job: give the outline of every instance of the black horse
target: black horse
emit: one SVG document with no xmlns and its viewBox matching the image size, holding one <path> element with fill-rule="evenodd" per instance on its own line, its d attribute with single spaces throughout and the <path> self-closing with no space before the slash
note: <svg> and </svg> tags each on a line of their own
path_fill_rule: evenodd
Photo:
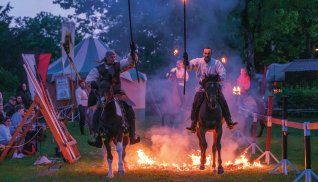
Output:
<svg viewBox="0 0 318 182">
<path fill-rule="evenodd" d="M 218 153 L 218 166 L 217 171 L 219 175 L 225 172 L 222 166 L 221 153 L 221 139 L 223 130 L 222 129 L 222 119 L 223 117 L 221 107 L 217 100 L 218 95 L 221 90 L 221 86 L 218 81 L 219 81 L 219 75 L 209 75 L 202 81 L 202 85 L 205 90 L 205 98 L 203 102 L 200 107 L 198 121 L 198 127 L 196 130 L 196 134 L 199 140 L 200 150 L 201 150 L 200 169 L 202 170 L 205 168 L 207 143 L 205 136 L 206 132 L 211 131 L 213 132 L 213 146 L 212 144 L 213 161 L 212 168 L 215 173 L 216 171 L 216 163 L 215 165 L 216 150 Z"/>
<path fill-rule="evenodd" d="M 110 178 L 114 177 L 112 165 L 113 157 L 111 150 L 111 141 L 116 145 L 116 150 L 118 154 L 118 175 L 123 177 L 124 173 L 124 166 L 125 150 L 128 143 L 128 136 L 125 134 L 127 129 L 124 118 L 124 113 L 121 101 L 113 94 L 113 87 L 107 83 L 103 83 L 100 87 L 101 90 L 104 94 L 105 101 L 102 105 L 102 109 L 99 124 L 99 131 L 101 135 L 104 139 L 104 144 L 106 148 L 107 153 L 108 171 L 108 177 Z"/>
</svg>

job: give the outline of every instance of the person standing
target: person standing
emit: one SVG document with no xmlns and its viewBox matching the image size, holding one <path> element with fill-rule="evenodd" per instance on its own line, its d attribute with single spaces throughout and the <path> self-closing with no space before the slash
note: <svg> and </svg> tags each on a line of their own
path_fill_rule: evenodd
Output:
<svg viewBox="0 0 318 182">
<path fill-rule="evenodd" d="M 79 87 L 76 89 L 75 94 L 77 103 L 80 116 L 80 120 L 79 125 L 81 134 L 84 135 L 84 129 L 86 116 L 88 101 L 88 94 L 86 90 L 86 84 L 84 80 L 80 80 L 79 83 Z"/>
<path fill-rule="evenodd" d="M 247 70 L 245 68 L 241 68 L 240 71 L 240 75 L 237 79 L 236 82 L 238 87 L 239 85 L 242 96 L 243 95 L 247 95 L 249 91 L 250 87 L 250 78 L 248 74 L 247 75 Z"/>
<path fill-rule="evenodd" d="M 16 92 L 16 95 L 20 95 L 22 98 L 25 108 L 29 108 L 32 102 L 32 99 L 30 91 L 29 91 L 26 83 L 21 83 L 21 84 L 18 88 Z"/>
<path fill-rule="evenodd" d="M 175 82 L 176 82 L 178 94 L 179 97 L 181 102 L 181 106 L 184 106 L 185 102 L 185 98 L 183 93 L 184 81 L 184 71 L 185 73 L 184 66 L 182 60 L 178 60 L 176 64 L 176 67 L 172 68 L 166 75 L 166 76 L 170 81 Z M 187 70 L 186 73 L 186 81 L 188 81 L 189 77 Z"/>
<path fill-rule="evenodd" d="M 207 47 L 203 49 L 203 57 L 199 58 L 196 58 L 186 62 L 185 63 L 189 71 L 194 70 L 196 71 L 196 76 L 199 83 L 208 75 L 214 75 L 218 74 L 220 77 L 221 81 L 224 81 L 226 77 L 226 72 L 225 68 L 219 60 L 211 58 L 212 52 L 211 48 Z M 204 88 L 200 85 L 196 88 L 196 92 L 192 106 L 191 117 L 192 122 L 190 127 L 186 127 L 186 129 L 190 130 L 191 132 L 195 132 L 195 130 L 197 123 L 199 110 L 201 105 L 204 100 Z M 221 90 L 218 98 L 217 99 L 220 104 L 224 118 L 229 129 L 233 129 L 233 127 L 238 123 L 232 121 L 231 116 L 228 105 L 223 94 Z"/>
<path fill-rule="evenodd" d="M 135 62 L 133 60 L 132 56 L 129 54 L 127 59 L 124 59 L 116 63 L 116 55 L 114 51 L 107 51 L 103 60 L 102 59 L 102 64 L 96 67 L 91 70 L 86 78 L 86 83 L 90 84 L 93 90 L 99 90 L 95 93 L 98 93 L 99 97 L 103 97 L 103 90 L 97 87 L 102 86 L 101 82 L 105 84 L 113 85 L 113 91 L 115 95 L 120 95 L 120 99 L 123 103 L 123 108 L 126 114 L 127 121 L 129 126 L 128 127 L 129 136 L 130 140 L 130 144 L 135 144 L 140 142 L 140 137 L 135 134 L 135 114 L 132 106 L 127 103 L 127 99 L 128 99 L 126 95 L 121 88 L 120 72 L 121 73 L 128 70 L 134 67 Z M 98 136 L 94 142 L 88 140 L 88 144 L 96 147 L 101 148 L 102 144 L 101 136 Z M 97 107 L 93 117 L 94 123 L 99 123 L 99 119 L 101 111 L 101 107 Z M 139 60 L 138 59 L 137 55 L 132 55 L 136 57 L 135 61 Z"/>
</svg>

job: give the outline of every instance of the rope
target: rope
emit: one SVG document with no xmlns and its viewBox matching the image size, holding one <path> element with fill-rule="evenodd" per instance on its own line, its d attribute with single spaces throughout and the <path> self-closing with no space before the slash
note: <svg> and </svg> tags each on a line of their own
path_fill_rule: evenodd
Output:
<svg viewBox="0 0 318 182">
<path fill-rule="evenodd" d="M 18 145 L 14 145 L 13 147 L 13 145 L 9 147 L 10 146 L 5 146 L 5 148 L 18 148 L 23 146 L 31 142 L 37 135 L 42 129 L 41 127 L 32 137 L 31 139 L 26 142 L 22 143 L 24 144 Z"/>
</svg>

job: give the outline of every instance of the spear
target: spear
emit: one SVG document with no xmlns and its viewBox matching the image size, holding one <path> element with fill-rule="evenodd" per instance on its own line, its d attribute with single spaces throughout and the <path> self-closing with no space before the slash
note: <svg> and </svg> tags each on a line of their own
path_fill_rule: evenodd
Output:
<svg viewBox="0 0 318 182">
<path fill-rule="evenodd" d="M 184 2 L 184 51 L 183 55 L 184 63 L 188 63 L 188 55 L 186 49 L 186 0 L 182 1 Z M 185 96 L 186 82 L 186 74 L 187 64 L 184 64 L 184 86 L 183 93 Z"/>
<path fill-rule="evenodd" d="M 139 84 L 139 75 L 138 68 L 135 55 L 136 47 L 136 46 L 133 40 L 132 27 L 131 15 L 130 0 L 128 0 L 128 6 L 129 18 L 130 32 L 131 44 L 130 42 L 131 55 L 133 60 L 135 64 L 135 68 L 138 82 Z"/>
</svg>

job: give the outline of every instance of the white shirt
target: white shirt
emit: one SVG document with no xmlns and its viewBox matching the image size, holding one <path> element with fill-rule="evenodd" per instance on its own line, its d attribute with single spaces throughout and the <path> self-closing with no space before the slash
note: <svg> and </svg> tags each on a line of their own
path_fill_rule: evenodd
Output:
<svg viewBox="0 0 318 182">
<path fill-rule="evenodd" d="M 196 77 L 198 81 L 202 81 L 204 79 L 205 75 L 219 74 L 221 81 L 225 80 L 226 76 L 226 71 L 222 63 L 218 60 L 211 58 L 211 60 L 207 63 L 205 62 L 204 57 L 200 58 L 197 58 L 190 60 L 189 65 L 189 70 L 196 70 Z M 203 90 L 203 89 L 200 85 L 197 87 L 197 91 Z"/>
<path fill-rule="evenodd" d="M 175 74 L 177 83 L 180 86 L 184 86 L 184 68 L 177 69 L 176 67 L 174 68 L 172 68 L 169 73 L 166 74 L 166 76 L 170 76 L 168 75 L 172 73 Z M 189 76 L 187 70 L 186 73 L 186 81 L 188 81 Z"/>
<path fill-rule="evenodd" d="M 78 105 L 87 106 L 88 104 L 88 95 L 85 89 L 83 89 L 80 87 L 78 87 L 75 92 L 76 100 Z"/>
<path fill-rule="evenodd" d="M 124 59 L 120 61 L 120 72 L 123 72 L 128 70 L 133 67 L 134 67 L 134 62 L 132 58 L 129 53 L 128 58 Z M 92 69 L 87 76 L 85 81 L 87 82 L 85 83 L 89 83 L 93 81 L 98 81 L 99 77 L 100 76 L 97 68 L 96 67 Z M 107 66 L 109 65 L 102 63 L 105 65 L 106 69 L 110 67 L 111 66 Z M 138 57 L 136 56 L 137 61 L 138 61 Z"/>
</svg>

